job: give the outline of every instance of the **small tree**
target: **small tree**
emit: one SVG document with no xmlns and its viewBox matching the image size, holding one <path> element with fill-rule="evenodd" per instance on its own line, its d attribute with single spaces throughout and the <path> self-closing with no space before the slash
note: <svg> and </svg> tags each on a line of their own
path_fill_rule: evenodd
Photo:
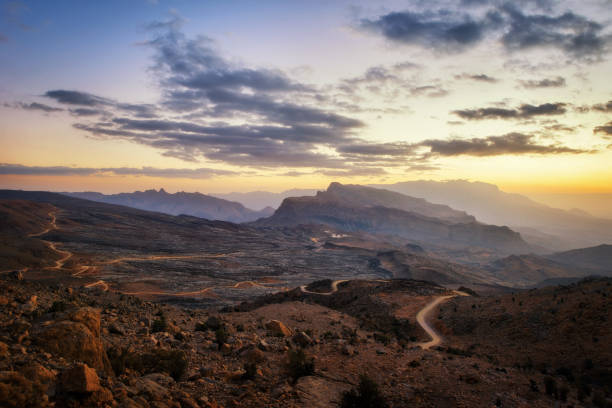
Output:
<svg viewBox="0 0 612 408">
<path fill-rule="evenodd" d="M 387 408 L 388 405 L 380 391 L 377 383 L 364 374 L 360 375 L 360 382 L 356 388 L 343 393 L 341 404 L 341 408 Z"/>
<path fill-rule="evenodd" d="M 294 382 L 299 378 L 303 376 L 307 376 L 314 373 L 314 359 L 307 357 L 303 349 L 300 348 L 296 350 L 294 349 L 289 350 L 288 355 L 288 366 L 289 374 L 292 378 Z"/>
</svg>

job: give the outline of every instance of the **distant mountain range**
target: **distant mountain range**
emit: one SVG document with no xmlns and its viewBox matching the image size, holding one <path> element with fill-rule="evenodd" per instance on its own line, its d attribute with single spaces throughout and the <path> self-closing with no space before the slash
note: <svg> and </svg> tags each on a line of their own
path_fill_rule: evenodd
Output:
<svg viewBox="0 0 612 408">
<path fill-rule="evenodd" d="M 95 192 L 85 192 L 63 193 L 73 197 L 94 201 L 127 206 L 143 210 L 159 212 L 172 215 L 189 215 L 212 220 L 230 221 L 235 223 L 248 222 L 270 215 L 274 212 L 274 208 L 265 208 L 260 211 L 251 210 L 240 203 L 226 200 L 199 193 L 193 193 L 179 192 L 171 194 L 160 188 L 159 192 L 155 190 L 138 191 L 131 193 L 125 193 L 106 195 Z"/>
<path fill-rule="evenodd" d="M 289 197 L 308 196 L 314 196 L 318 190 L 316 189 L 292 189 L 277 193 L 262 191 L 256 191 L 243 193 L 235 192 L 224 194 L 211 194 L 212 196 L 227 200 L 239 202 L 248 208 L 256 210 L 261 210 L 270 207 L 274 209 L 278 208 L 284 199 Z"/>
<path fill-rule="evenodd" d="M 484 267 L 498 279 L 518 285 L 531 286 L 535 282 L 547 282 L 554 284 L 565 281 L 570 282 L 575 278 L 582 278 L 590 276 L 612 276 L 612 245 L 600 245 L 598 246 L 571 250 L 544 256 L 540 256 L 532 254 L 522 255 L 513 255 L 496 260 Z"/>
<path fill-rule="evenodd" d="M 599 245 L 603 243 L 612 243 L 612 220 L 593 217 L 583 212 L 557 209 L 536 202 L 522 195 L 503 192 L 495 185 L 479 182 L 457 180 L 440 182 L 434 181 L 411 181 L 392 184 L 381 184 L 372 186 L 426 199 L 431 202 L 445 204 L 473 215 L 481 222 L 497 225 L 506 225 L 519 232 L 528 243 L 549 249 L 551 252 Z"/>
<path fill-rule="evenodd" d="M 314 197 L 295 197 L 285 199 L 277 211 L 270 217 L 257 221 L 255 225 L 278 226 L 290 226 L 302 224 L 322 224 L 347 231 L 355 231 L 396 236 L 414 241 L 453 247 L 474 247 L 488 248 L 504 254 L 531 252 L 531 248 L 517 233 L 508 228 L 479 223 L 472 216 L 444 205 L 433 204 L 424 200 L 369 187 L 332 183 L 326 191 L 317 193 Z"/>
</svg>

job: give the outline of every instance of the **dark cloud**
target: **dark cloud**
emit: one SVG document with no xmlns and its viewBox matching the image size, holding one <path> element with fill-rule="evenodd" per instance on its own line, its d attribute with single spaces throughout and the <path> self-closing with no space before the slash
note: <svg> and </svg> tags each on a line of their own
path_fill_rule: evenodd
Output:
<svg viewBox="0 0 612 408">
<path fill-rule="evenodd" d="M 537 105 L 524 104 L 515 109 L 500 108 L 494 107 L 474 109 L 457 110 L 452 112 L 463 119 L 470 120 L 495 119 L 524 119 L 539 116 L 560 115 L 566 113 L 565 103 L 546 103 L 545 104 Z"/>
<path fill-rule="evenodd" d="M 421 69 L 422 65 L 409 61 L 406 61 L 394 64 L 392 68 L 396 71 L 414 70 Z"/>
<path fill-rule="evenodd" d="M 94 116 L 101 115 L 105 112 L 104 111 L 96 109 L 82 108 L 79 108 L 75 109 L 70 109 L 70 113 L 77 116 Z"/>
<path fill-rule="evenodd" d="M 409 10 L 392 12 L 373 18 L 361 20 L 357 25 L 360 29 L 376 33 L 395 43 L 419 45 L 431 49 L 448 52 L 458 52 L 478 44 L 487 36 L 500 40 L 502 45 L 508 50 L 514 51 L 540 47 L 559 49 L 575 58 L 600 59 L 611 39 L 610 35 L 604 33 L 604 25 L 569 11 L 560 15 L 553 15 L 551 2 L 542 0 L 510 2 L 498 1 L 464 0 L 464 4 L 478 5 L 480 10 L 461 8 L 449 8 L 425 12 Z M 527 14 L 527 9 L 546 14 Z"/>
<path fill-rule="evenodd" d="M 592 109 L 596 111 L 608 113 L 612 112 L 612 100 L 604 104 L 597 104 L 592 106 Z"/>
<path fill-rule="evenodd" d="M 394 42 L 404 44 L 414 44 L 437 49 L 444 49 L 448 51 L 456 51 L 479 42 L 482 38 L 487 27 L 490 23 L 488 18 L 479 22 L 466 14 L 458 13 L 447 10 L 442 11 L 421 13 L 409 11 L 399 12 L 392 12 L 374 19 L 362 19 L 359 24 L 360 28 L 381 34 L 386 38 Z"/>
<path fill-rule="evenodd" d="M 556 17 L 541 14 L 527 15 L 511 3 L 507 3 L 501 7 L 508 27 L 501 40 L 505 47 L 512 50 L 520 50 L 538 47 L 550 47 L 560 49 L 575 57 L 600 57 L 604 52 L 606 43 L 610 41 L 610 37 L 602 34 L 603 25 L 569 11 Z"/>
<path fill-rule="evenodd" d="M 61 103 L 78 104 L 90 109 L 103 108 L 105 112 L 104 121 L 95 123 L 78 122 L 74 124 L 75 128 L 85 131 L 92 137 L 106 139 L 117 138 L 153 147 L 166 156 L 194 162 L 202 158 L 240 166 L 269 167 L 289 166 L 335 168 L 349 168 L 351 164 L 333 155 L 320 153 L 320 147 L 332 148 L 351 139 L 355 131 L 364 126 L 362 121 L 321 108 L 316 93 L 308 86 L 295 82 L 279 70 L 253 68 L 230 63 L 216 52 L 213 42 L 206 38 L 187 38 L 180 30 L 181 20 L 175 19 L 168 22 L 152 24 L 149 28 L 155 31 L 155 38 L 145 44 L 154 50 L 154 65 L 152 70 L 158 78 L 162 96 L 159 106 L 122 103 L 82 92 L 56 90 L 46 94 Z"/>
<path fill-rule="evenodd" d="M 601 133 L 606 137 L 611 137 L 612 135 L 612 120 L 604 125 L 599 126 L 595 127 L 593 132 L 596 133 Z"/>
<path fill-rule="evenodd" d="M 54 99 L 59 103 L 71 105 L 74 105 L 91 106 L 89 107 L 110 105 L 112 102 L 107 99 L 87 93 L 69 90 L 52 90 L 46 92 L 43 96 Z"/>
<path fill-rule="evenodd" d="M 497 78 L 491 77 L 485 74 L 470 74 L 464 73 L 459 75 L 455 75 L 455 79 L 464 79 L 478 81 L 480 82 L 495 83 L 500 81 Z"/>
<path fill-rule="evenodd" d="M 519 84 L 524 88 L 528 89 L 539 88 L 552 88 L 565 87 L 566 85 L 566 81 L 564 77 L 559 76 L 554 78 L 547 78 L 539 80 L 519 80 Z"/>
<path fill-rule="evenodd" d="M 484 138 L 458 139 L 442 140 L 426 140 L 419 143 L 419 146 L 428 147 L 431 155 L 442 156 L 458 156 L 462 155 L 483 157 L 488 156 L 510 155 L 523 154 L 540 154 L 540 155 L 569 153 L 573 154 L 588 153 L 591 151 L 576 149 L 556 144 L 552 145 L 544 145 L 540 144 L 535 140 L 533 135 L 518 133 L 510 133 L 502 136 L 491 136 Z"/>
<path fill-rule="evenodd" d="M 63 109 L 35 102 L 29 103 L 20 102 L 13 105 L 4 105 L 7 106 L 27 110 L 40 111 L 48 113 L 55 112 L 63 111 Z"/>
<path fill-rule="evenodd" d="M 0 175 L 20 175 L 79 176 L 102 175 L 129 175 L 168 178 L 190 178 L 195 179 L 208 178 L 216 176 L 235 175 L 239 173 L 225 170 L 206 168 L 187 169 L 144 167 L 140 168 L 118 167 L 120 168 L 90 168 L 59 166 L 28 166 L 17 164 L 10 164 L 0 163 Z"/>
</svg>

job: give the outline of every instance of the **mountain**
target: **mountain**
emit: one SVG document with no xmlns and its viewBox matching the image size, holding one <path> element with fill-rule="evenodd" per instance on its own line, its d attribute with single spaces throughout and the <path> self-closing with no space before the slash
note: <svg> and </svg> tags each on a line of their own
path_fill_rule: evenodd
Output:
<svg viewBox="0 0 612 408">
<path fill-rule="evenodd" d="M 226 200 L 199 193 L 178 192 L 171 195 L 161 188 L 159 191 L 154 190 L 138 191 L 131 193 L 124 193 L 109 195 L 93 192 L 86 192 L 64 193 L 70 196 L 94 201 L 127 206 L 144 210 L 159 212 L 172 215 L 190 215 L 207 219 L 235 222 L 239 223 L 253 221 L 259 218 L 268 216 L 273 213 L 273 208 L 265 208 L 260 211 L 254 211 L 247 208 L 240 203 Z"/>
<path fill-rule="evenodd" d="M 612 220 L 593 217 L 583 213 L 553 208 L 536 202 L 522 195 L 507 193 L 492 184 L 459 180 L 441 182 L 420 180 L 389 184 L 371 185 L 373 187 L 386 189 L 416 197 L 420 197 L 432 202 L 445 204 L 473 215 L 482 222 L 497 225 L 506 225 L 520 233 L 526 241 L 532 244 L 546 247 L 552 252 L 597 245 L 604 243 L 612 243 Z"/>
<path fill-rule="evenodd" d="M 549 256 L 549 258 L 557 262 L 590 271 L 602 273 L 612 276 L 612 245 L 607 245 L 603 244 L 598 246 L 578 249 L 557 253 Z"/>
<path fill-rule="evenodd" d="M 577 278 L 581 278 L 591 275 L 585 272 L 537 255 L 529 254 L 525 255 L 513 255 L 495 260 L 484 267 L 501 282 L 508 282 L 515 286 L 530 287 L 537 285 L 544 281 L 555 279 Z"/>
<path fill-rule="evenodd" d="M 257 225 L 277 226 L 307 224 L 323 224 L 346 231 L 361 231 L 371 233 L 397 236 L 414 241 L 454 247 L 479 247 L 493 249 L 505 254 L 530 252 L 530 247 L 521 238 L 519 234 L 508 228 L 482 224 L 466 214 L 447 207 L 429 203 L 427 201 L 390 193 L 383 190 L 360 186 L 345 186 L 338 183 L 331 183 L 327 191 L 319 192 L 313 197 L 286 198 L 273 216 L 257 221 Z M 394 206 L 388 208 L 382 204 Z"/>
<path fill-rule="evenodd" d="M 275 193 L 263 191 L 256 191 L 244 193 L 236 192 L 221 194 L 211 194 L 212 196 L 241 203 L 248 208 L 261 210 L 270 207 L 275 209 L 279 207 L 282 201 L 286 198 L 300 196 L 311 196 L 316 194 L 317 190 L 315 189 L 291 189 L 279 193 Z"/>
</svg>

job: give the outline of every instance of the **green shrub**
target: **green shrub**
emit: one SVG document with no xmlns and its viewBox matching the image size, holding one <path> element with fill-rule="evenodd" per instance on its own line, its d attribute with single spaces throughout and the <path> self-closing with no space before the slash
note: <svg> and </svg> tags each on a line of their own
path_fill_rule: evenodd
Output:
<svg viewBox="0 0 612 408">
<path fill-rule="evenodd" d="M 366 375 L 365 374 L 360 376 L 360 382 L 356 388 L 342 394 L 341 408 L 387 408 L 388 405 L 375 382 Z"/>
<path fill-rule="evenodd" d="M 290 377 L 292 378 L 294 382 L 299 378 L 303 376 L 307 376 L 314 373 L 314 359 L 310 357 L 307 357 L 303 349 L 295 349 L 289 350 L 288 355 L 288 368 Z"/>
</svg>

